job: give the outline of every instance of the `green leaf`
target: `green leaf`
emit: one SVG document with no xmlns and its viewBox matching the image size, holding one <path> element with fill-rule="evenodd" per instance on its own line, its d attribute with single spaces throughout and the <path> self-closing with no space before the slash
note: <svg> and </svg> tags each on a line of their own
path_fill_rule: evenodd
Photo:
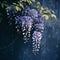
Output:
<svg viewBox="0 0 60 60">
<path fill-rule="evenodd" d="M 44 14 L 42 15 L 47 21 L 49 19 L 49 15 Z"/>
<path fill-rule="evenodd" d="M 33 2 L 35 2 L 35 0 L 30 0 Z"/>
<path fill-rule="evenodd" d="M 17 6 L 15 6 L 16 11 L 20 11 L 21 9 Z"/>
<path fill-rule="evenodd" d="M 55 14 L 51 14 L 51 17 L 56 19 L 57 18 Z"/>
<path fill-rule="evenodd" d="M 25 1 L 30 5 L 31 3 L 32 5 L 32 1 L 30 0 Z"/>
<path fill-rule="evenodd" d="M 12 4 L 16 5 L 18 4 L 14 3 Z"/>
<path fill-rule="evenodd" d="M 19 5 L 21 8 L 25 8 L 24 7 L 22 3 L 19 3 Z"/>
</svg>

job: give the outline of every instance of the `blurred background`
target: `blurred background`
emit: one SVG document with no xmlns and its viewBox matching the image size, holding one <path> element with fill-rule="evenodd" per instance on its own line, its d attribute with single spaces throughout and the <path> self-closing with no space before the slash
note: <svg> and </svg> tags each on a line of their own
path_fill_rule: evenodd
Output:
<svg viewBox="0 0 60 60">
<path fill-rule="evenodd" d="M 4 21 L 4 22 L 0 24 L 0 60 L 60 60 L 60 1 L 58 0 L 38 0 L 36 1 L 40 1 L 42 5 L 42 6 L 46 6 L 51 9 L 54 10 L 57 16 L 57 20 L 51 20 L 45 21 L 45 27 L 44 36 L 41 43 L 41 48 L 39 52 L 40 53 L 36 55 L 32 54 L 32 53 L 31 49 L 32 51 L 31 42 L 28 44 L 24 44 L 23 42 L 22 35 L 18 36 L 20 35 L 16 32 L 15 31 L 13 26 L 15 25 L 9 26 L 8 27 L 8 23 L 7 25 L 5 18 Z M 4 14 L 3 18 L 7 17 L 5 15 Z M 9 0 L 7 1 L 11 2 L 13 1 Z M 32 40 L 30 37 L 30 42 Z"/>
</svg>

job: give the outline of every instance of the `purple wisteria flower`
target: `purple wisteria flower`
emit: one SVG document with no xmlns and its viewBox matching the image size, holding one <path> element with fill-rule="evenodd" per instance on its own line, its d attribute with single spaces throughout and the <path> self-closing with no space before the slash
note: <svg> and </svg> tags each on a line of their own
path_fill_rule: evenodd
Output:
<svg viewBox="0 0 60 60">
<path fill-rule="evenodd" d="M 39 17 L 38 16 L 38 11 L 35 9 L 31 9 L 28 11 L 28 15 L 32 17 L 33 18 Z"/>
<path fill-rule="evenodd" d="M 42 37 L 42 33 L 37 31 L 34 31 L 33 34 L 33 38 L 32 36 L 33 41 L 31 42 L 33 42 L 32 46 L 33 44 L 32 48 L 33 46 L 33 50 L 32 50 L 34 54 L 38 53 L 38 52 L 40 48 L 41 41 Z"/>
<path fill-rule="evenodd" d="M 29 8 L 28 9 L 24 9 L 22 12 L 27 14 L 26 15 L 25 14 L 24 15 L 22 14 L 22 16 L 21 15 L 18 15 L 18 13 L 15 14 L 13 8 L 15 6 L 11 5 L 11 8 L 12 10 L 10 11 L 10 10 L 9 11 L 7 10 L 8 13 L 9 13 L 9 15 L 12 19 L 14 18 L 15 23 L 18 27 L 20 27 L 21 31 L 22 31 L 23 38 L 25 42 L 24 43 L 27 43 L 29 40 L 31 33 L 32 30 L 34 31 L 32 32 L 32 46 L 33 47 L 32 50 L 34 54 L 38 53 L 39 49 L 40 49 L 40 45 L 41 45 L 42 34 L 44 30 L 44 18 L 38 12 L 36 9 L 29 9 Z M 13 15 L 13 18 L 12 18 Z M 13 13 L 11 14 L 11 13 Z M 32 29 L 32 28 L 34 28 Z M 20 14 L 20 13 L 19 13 Z M 18 29 L 18 28 L 17 28 Z M 18 30 L 19 31 L 19 30 Z"/>
<path fill-rule="evenodd" d="M 33 23 L 33 19 L 29 16 L 21 16 L 20 18 L 22 26 L 21 25 L 23 34 L 24 37 L 24 40 L 26 40 L 25 42 L 27 42 L 27 37 L 28 39 L 30 36 L 30 32 L 32 28 Z"/>
</svg>

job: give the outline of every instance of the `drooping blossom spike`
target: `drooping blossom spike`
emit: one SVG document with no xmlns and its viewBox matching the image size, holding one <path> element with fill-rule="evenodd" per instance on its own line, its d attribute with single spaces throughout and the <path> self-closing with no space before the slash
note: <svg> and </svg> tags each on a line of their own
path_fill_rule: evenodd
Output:
<svg viewBox="0 0 60 60">
<path fill-rule="evenodd" d="M 32 36 L 33 42 L 32 40 L 33 44 L 32 48 L 33 46 L 33 50 L 32 50 L 34 54 L 37 54 L 39 52 L 41 40 L 42 38 L 42 33 L 37 31 L 34 31 L 33 34 L 33 38 Z"/>
<path fill-rule="evenodd" d="M 27 16 L 21 16 L 20 19 L 22 24 L 21 28 L 22 26 L 22 30 L 24 37 L 24 41 L 25 39 L 27 43 L 27 38 L 30 37 L 30 32 L 32 28 L 33 20 L 31 17 Z"/>
<path fill-rule="evenodd" d="M 40 45 L 42 37 L 42 33 L 44 30 L 44 19 L 39 13 L 38 15 L 38 11 L 34 9 L 30 9 L 32 10 L 29 10 L 28 15 L 32 17 L 33 18 L 34 26 L 34 30 L 32 38 L 33 42 L 32 44 L 33 50 L 34 55 L 35 54 L 39 52 L 40 47 L 41 43 Z"/>
<path fill-rule="evenodd" d="M 35 30 L 42 32 L 43 29 L 44 31 L 44 24 L 35 24 Z"/>
</svg>

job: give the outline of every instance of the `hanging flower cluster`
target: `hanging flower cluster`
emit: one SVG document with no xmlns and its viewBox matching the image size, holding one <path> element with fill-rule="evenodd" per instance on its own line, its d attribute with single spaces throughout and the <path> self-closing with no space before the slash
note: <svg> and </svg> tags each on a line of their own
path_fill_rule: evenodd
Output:
<svg viewBox="0 0 60 60">
<path fill-rule="evenodd" d="M 44 28 L 44 17 L 41 16 L 36 9 L 28 9 L 27 7 L 26 11 L 24 8 L 24 11 L 21 11 L 26 13 L 26 15 L 20 16 L 20 14 L 15 14 L 14 10 L 13 9 L 13 8 L 11 9 L 13 10 L 6 10 L 7 12 L 8 18 L 12 19 L 13 20 L 14 18 L 15 22 L 16 26 L 17 24 L 16 28 L 19 30 L 16 31 L 20 31 L 20 29 L 18 29 L 17 25 L 18 26 L 22 27 L 21 28 L 24 41 L 24 43 L 27 43 L 29 39 L 31 34 L 29 33 L 33 30 L 32 39 L 32 43 L 33 51 L 32 49 L 33 53 L 37 53 L 39 51 L 40 47 L 41 39 L 42 39 L 42 35 Z M 11 7 L 13 7 L 15 6 L 11 5 Z M 20 13 L 20 12 L 19 11 L 19 13 Z"/>
<path fill-rule="evenodd" d="M 19 5 L 20 5 L 20 7 L 23 7 L 23 9 L 21 10 L 17 4 L 14 3 L 8 7 L 6 8 L 7 15 L 10 21 L 11 20 L 12 21 L 13 20 L 15 22 L 15 27 L 16 27 L 18 33 L 19 31 L 22 31 L 22 35 L 23 35 L 24 43 L 28 43 L 29 39 L 31 35 L 31 31 L 33 31 L 33 33 L 32 33 L 32 50 L 34 54 L 37 54 L 38 53 L 41 45 L 41 41 L 43 36 L 43 32 L 44 32 L 44 22 L 46 18 L 48 19 L 47 17 L 48 15 L 46 15 L 48 13 L 45 8 L 43 9 L 42 7 L 39 6 L 39 3 L 38 3 L 38 6 L 35 6 L 37 9 L 34 9 L 34 8 L 29 8 L 29 6 L 26 6 L 24 7 L 24 4 L 22 5 L 22 2 L 25 2 L 26 4 L 27 0 L 25 1 L 26 0 L 20 1 L 20 4 Z M 29 0 L 30 2 L 27 3 L 31 3 L 31 1 Z M 53 17 L 56 17 L 54 14 Z M 40 7 L 40 9 L 38 7 Z M 50 12 L 50 10 L 49 11 Z M 16 11 L 18 11 L 16 12 Z M 44 13 L 45 12 L 45 13 Z M 45 14 L 45 15 L 44 14 Z M 51 15 L 51 14 L 50 14 Z"/>
</svg>

